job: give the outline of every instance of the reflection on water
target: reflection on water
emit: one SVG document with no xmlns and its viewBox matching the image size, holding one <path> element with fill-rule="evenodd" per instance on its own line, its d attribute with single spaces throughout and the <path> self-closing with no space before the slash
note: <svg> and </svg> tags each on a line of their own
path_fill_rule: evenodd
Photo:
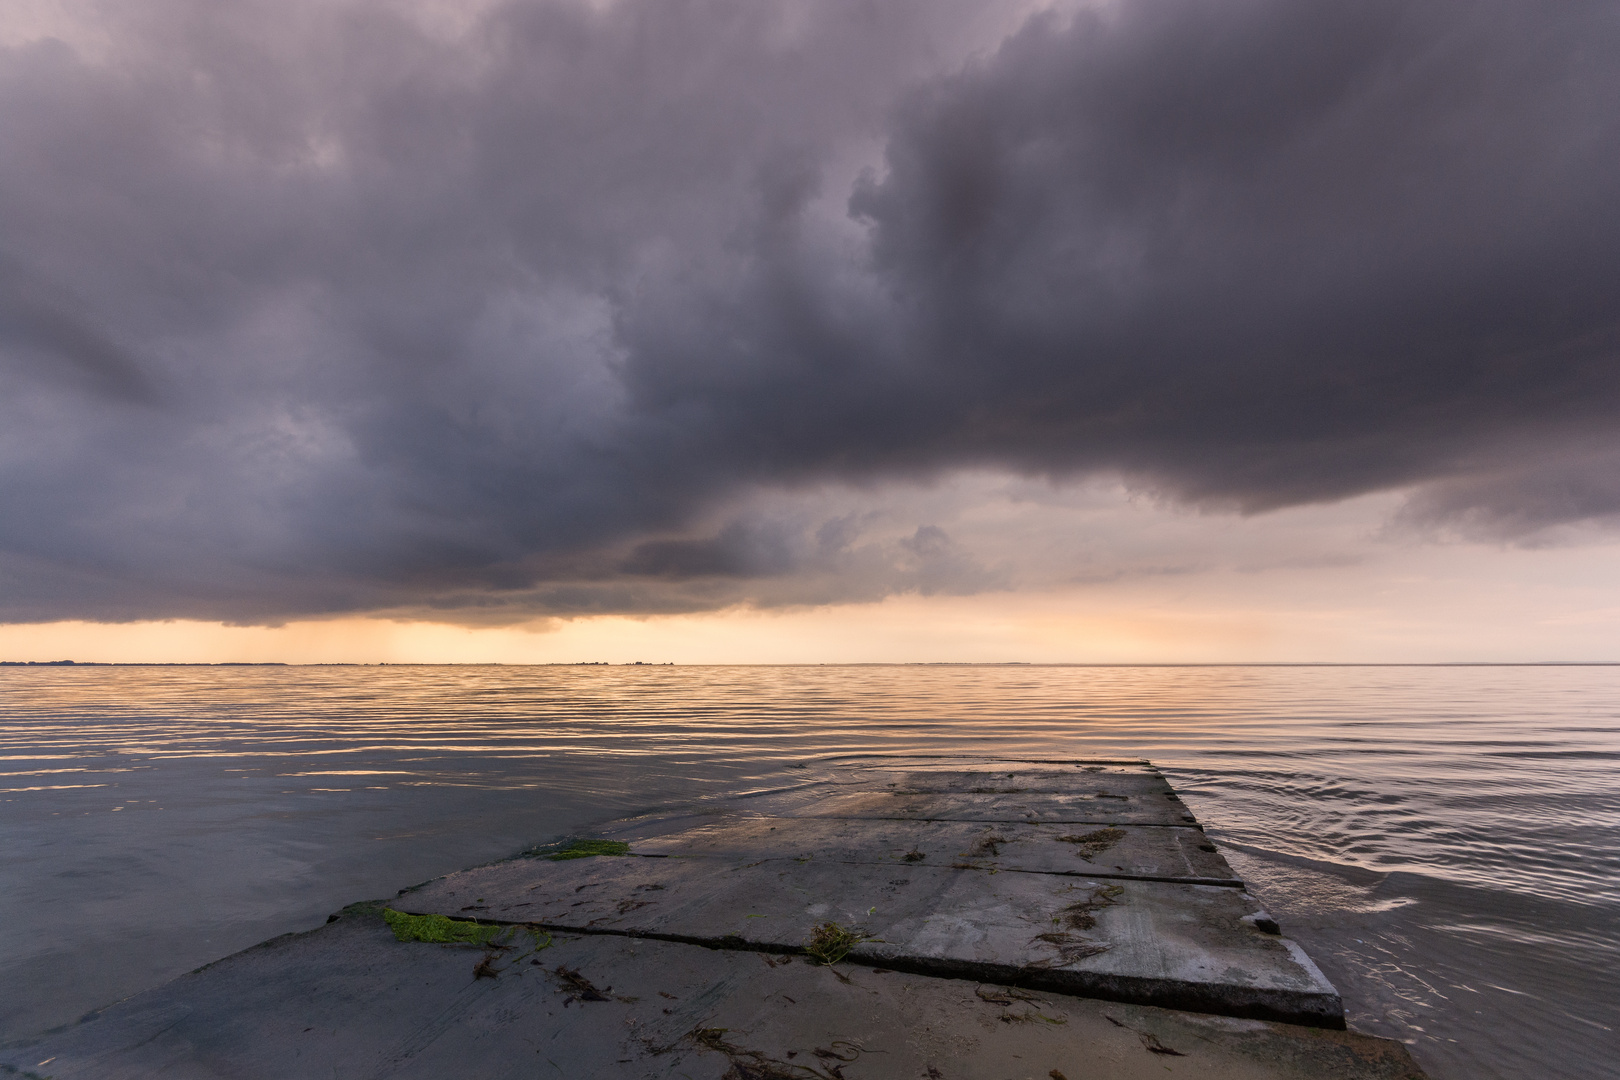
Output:
<svg viewBox="0 0 1620 1080">
<path fill-rule="evenodd" d="M 1344 991 L 1356 1026 L 1407 1040 L 1435 1077 L 1587 1077 L 1620 1075 L 1614 1004 L 1620 997 L 1620 667 L 1249 667 L 1111 668 L 940 667 L 658 668 L 389 667 L 385 668 L 0 668 L 0 823 L 7 853 L 0 876 L 0 985 L 30 989 L 0 997 L 0 1038 L 41 1030 L 271 935 L 317 925 L 330 910 L 619 816 L 788 781 L 788 765 L 849 753 L 984 752 L 1002 756 L 1146 756 L 1161 765 L 1266 903 Z"/>
</svg>

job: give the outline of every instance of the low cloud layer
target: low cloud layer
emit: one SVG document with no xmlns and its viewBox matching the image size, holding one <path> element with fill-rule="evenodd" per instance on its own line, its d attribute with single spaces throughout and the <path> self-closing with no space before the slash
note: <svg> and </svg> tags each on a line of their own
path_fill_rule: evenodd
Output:
<svg viewBox="0 0 1620 1080">
<path fill-rule="evenodd" d="M 896 591 L 964 592 L 1016 585 L 1017 561 L 968 549 L 942 517 L 878 521 L 861 502 L 783 512 L 818 491 L 927 484 L 965 469 L 1074 481 L 1101 473 L 1202 511 L 1249 513 L 1405 488 L 1415 491 L 1398 524 L 1524 542 L 1619 515 L 1620 397 L 1620 27 L 1608 3 L 1136 0 L 1060 9 L 960 0 L 535 0 L 481 6 L 144 0 L 41 26 L 0 26 L 0 620 L 197 617 L 249 622 L 344 611 L 427 610 L 458 620 L 875 598 Z"/>
</svg>

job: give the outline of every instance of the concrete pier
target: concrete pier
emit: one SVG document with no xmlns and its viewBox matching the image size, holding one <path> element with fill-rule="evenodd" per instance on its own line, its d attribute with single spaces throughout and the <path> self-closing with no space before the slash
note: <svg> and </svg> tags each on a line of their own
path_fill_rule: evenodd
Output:
<svg viewBox="0 0 1620 1080">
<path fill-rule="evenodd" d="M 319 931 L 277 939 L 112 1007 L 56 1034 L 0 1050 L 0 1073 L 62 1077 L 474 1077 L 959 1078 L 1270 1077 L 1419 1078 L 1401 1045 L 1345 1031 L 1339 994 L 1249 895 L 1161 775 L 1146 762 L 1022 762 L 872 757 L 826 766 L 793 786 L 674 814 L 618 822 L 593 843 L 568 845 L 429 881 L 384 904 L 355 905 Z M 406 940 L 424 929 L 476 938 L 459 946 Z"/>
</svg>

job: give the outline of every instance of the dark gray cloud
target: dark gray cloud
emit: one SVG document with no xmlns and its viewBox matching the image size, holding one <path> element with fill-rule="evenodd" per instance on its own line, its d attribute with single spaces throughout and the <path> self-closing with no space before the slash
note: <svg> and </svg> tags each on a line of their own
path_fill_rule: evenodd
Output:
<svg viewBox="0 0 1620 1080">
<path fill-rule="evenodd" d="M 1073 478 L 1104 469 L 1194 506 L 1255 511 L 1415 485 L 1409 520 L 1517 537 L 1620 511 L 1620 492 L 1594 463 L 1613 459 L 1620 396 L 1620 24 L 1608 3 L 1129 0 L 1076 14 L 1037 14 L 997 42 L 1011 8 L 962 0 L 641 0 L 497 3 L 449 19 L 403 4 L 144 2 L 91 12 L 95 34 L 23 41 L 0 55 L 0 619 L 204 617 L 251 621 L 341 611 L 423 608 L 473 620 L 498 612 L 652 611 L 997 587 L 1009 582 L 924 519 L 883 538 L 847 514 L 780 522 L 735 509 L 755 490 L 929 478 L 967 467 Z"/>
</svg>

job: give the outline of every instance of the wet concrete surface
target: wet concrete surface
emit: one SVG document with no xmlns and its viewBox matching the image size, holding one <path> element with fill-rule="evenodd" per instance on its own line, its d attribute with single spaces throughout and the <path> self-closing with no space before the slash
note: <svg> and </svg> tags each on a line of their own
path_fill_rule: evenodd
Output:
<svg viewBox="0 0 1620 1080">
<path fill-rule="evenodd" d="M 34 1045 L 0 1051 L 0 1062 L 22 1075 L 129 1080 L 332 1076 L 357 1078 L 680 1077 L 707 1080 L 915 1077 L 921 1080 L 1194 1077 L 1204 1080 L 1406 1080 L 1419 1076 L 1400 1044 L 1343 1032 L 1166 1010 L 848 965 L 826 968 L 792 957 L 599 935 L 557 938 L 540 952 L 495 959 L 492 977 L 474 975 L 486 953 L 475 947 L 400 943 L 373 912 L 355 912 L 313 933 L 283 937 L 187 976 Z"/>
<path fill-rule="evenodd" d="M 1291 943 L 1254 925 L 1260 906 L 1238 888 L 917 865 L 902 867 L 792 859 L 739 860 L 628 857 L 553 861 L 529 859 L 453 874 L 400 897 L 393 905 L 402 911 L 511 922 L 531 921 L 554 930 L 602 933 L 781 951 L 796 950 L 829 920 L 869 937 L 851 952 L 851 960 L 953 977 L 986 978 L 1121 1000 L 1329 1026 L 1343 1025 L 1339 995 Z"/>
<path fill-rule="evenodd" d="M 322 930 L 277 939 L 114 1006 L 61 1031 L 0 1050 L 0 1070 L 35 1076 L 571 1076 L 860 1077 L 1131 1077 L 1166 1074 L 1245 1077 L 1420 1077 L 1401 1044 L 1343 1031 L 1339 995 L 1183 822 L 1105 824 L 1086 842 L 1043 815 L 1116 802 L 1141 817 L 1180 818 L 1173 791 L 1145 764 L 1030 766 L 979 760 L 901 767 L 878 759 L 837 770 L 824 782 L 728 804 L 707 815 L 622 823 L 632 854 L 561 860 L 527 857 L 453 874 L 404 892 L 389 905 L 398 911 L 516 925 L 496 948 L 398 942 L 374 905 L 357 905 Z M 828 810 L 903 800 L 915 817 L 837 816 Z M 1129 876 L 1136 866 L 1190 870 L 1220 885 Z M 830 929 L 844 942 L 831 966 L 819 944 Z M 952 863 L 935 864 L 917 838 L 926 838 Z M 1110 874 L 1088 868 L 1113 851 Z"/>
<path fill-rule="evenodd" d="M 609 830 L 607 835 L 630 842 L 635 852 L 645 855 L 747 858 L 779 857 L 810 858 L 854 864 L 955 866 L 989 870 L 1089 875 L 1202 884 L 1240 884 L 1208 838 L 1196 827 L 1080 826 L 1047 823 L 865 820 L 728 816 L 694 825 L 684 821 L 672 829 L 660 822 L 631 823 Z"/>
</svg>

